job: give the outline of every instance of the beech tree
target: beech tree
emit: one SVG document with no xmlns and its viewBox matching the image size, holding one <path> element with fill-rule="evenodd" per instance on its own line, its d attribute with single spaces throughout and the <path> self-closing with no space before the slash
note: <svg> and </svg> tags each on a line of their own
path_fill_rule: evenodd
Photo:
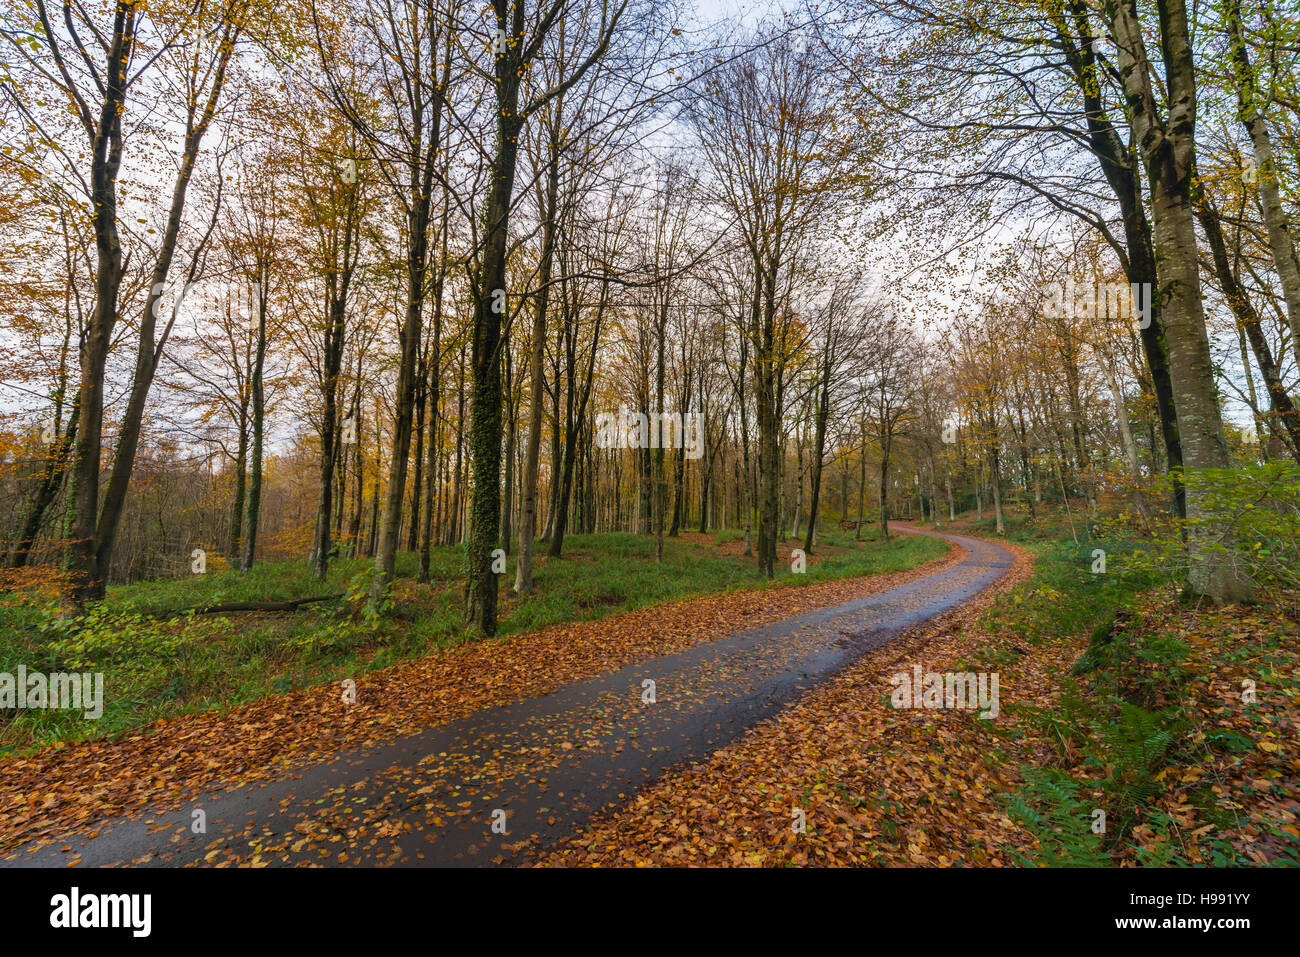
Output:
<svg viewBox="0 0 1300 957">
<path fill-rule="evenodd" d="M 1204 519 L 1194 480 L 1195 470 L 1225 468 L 1230 464 L 1214 383 L 1201 296 L 1192 193 L 1196 154 L 1196 75 L 1186 10 L 1183 0 L 1158 0 L 1162 64 L 1168 107 L 1162 110 L 1134 0 L 1106 0 L 1105 11 L 1116 42 L 1117 63 L 1131 115 L 1134 134 L 1150 182 L 1154 246 L 1157 259 L 1157 298 L 1161 301 L 1184 463 L 1189 473 L 1186 514 L 1193 519 Z M 1232 563 L 1211 542 L 1221 545 L 1232 539 L 1232 529 L 1221 524 L 1194 522 L 1189 531 L 1190 579 L 1193 587 L 1220 604 L 1249 598 L 1250 590 Z"/>
<path fill-rule="evenodd" d="M 492 0 L 491 41 L 496 108 L 495 139 L 490 162 L 490 184 L 479 219 L 480 233 L 472 258 L 471 293 L 474 304 L 471 368 L 472 372 L 470 439 L 472 474 L 469 537 L 466 550 L 466 622 L 487 637 L 496 631 L 498 580 L 492 569 L 493 552 L 499 541 L 502 419 L 501 414 L 500 352 L 502 327 L 508 306 L 506 261 L 520 135 L 529 118 L 574 85 L 604 56 L 628 6 L 629 0 L 600 0 L 590 34 L 591 50 L 567 75 L 552 79 L 551 85 L 537 91 L 525 90 L 525 80 L 535 60 L 543 54 L 548 35 L 561 23 L 577 25 L 579 4 L 568 0 L 548 0 L 529 18 L 524 0 Z"/>
<path fill-rule="evenodd" d="M 779 440 L 784 409 L 786 364 L 796 340 L 783 296 L 794 255 L 831 210 L 841 155 L 831 128 L 825 71 L 813 52 L 790 37 L 761 36 L 753 49 L 711 75 L 703 92 L 691 103 L 691 120 L 712 173 L 718 200 L 736 226 L 751 272 L 752 291 L 745 292 L 749 308 L 744 327 L 750 351 L 758 435 L 759 524 L 758 547 L 760 575 L 774 577 L 779 516 Z"/>
</svg>

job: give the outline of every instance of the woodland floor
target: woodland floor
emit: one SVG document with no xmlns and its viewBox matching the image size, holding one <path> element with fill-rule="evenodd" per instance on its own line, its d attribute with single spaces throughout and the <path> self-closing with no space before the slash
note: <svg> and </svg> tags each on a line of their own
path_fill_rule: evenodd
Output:
<svg viewBox="0 0 1300 957">
<path fill-rule="evenodd" d="M 707 760 L 677 769 L 536 859 L 541 866 L 787 865 L 986 866 L 1300 865 L 1300 627 L 1296 596 L 1274 596 L 1250 608 L 1215 609 L 1181 604 L 1174 589 L 1099 582 L 1078 574 L 1085 551 L 1039 545 L 1036 574 L 1030 549 L 1019 548 L 1015 570 L 991 590 L 935 622 L 877 650 Z M 918 664 L 928 671 L 998 670 L 1003 713 L 993 722 L 961 710 L 904 710 L 887 707 L 888 675 Z M 793 827 L 794 808 L 803 811 L 806 828 Z"/>
<path fill-rule="evenodd" d="M 321 684 L 269 696 L 222 711 L 193 713 L 159 721 L 142 730 L 107 739 L 76 741 L 5 760 L 0 786 L 0 850 L 49 839 L 74 827 L 94 827 L 111 817 L 159 814 L 219 784 L 227 788 L 280 776 L 288 767 L 326 760 L 337 752 L 375 746 L 417 729 L 446 723 L 485 708 L 556 691 L 565 685 L 659 655 L 668 654 L 736 630 L 859 598 L 955 563 L 959 556 L 949 553 L 919 569 L 871 577 L 812 582 L 803 586 L 730 591 L 640 609 L 596 621 L 565 623 L 514 636 L 438 649 L 433 653 L 366 674 L 356 672 L 357 704 L 343 704 L 338 684 Z M 942 542 L 915 538 L 886 547 L 891 558 L 912 566 L 945 547 Z M 899 550 L 912 541 L 939 548 Z"/>
<path fill-rule="evenodd" d="M 415 863 L 527 863 L 545 866 L 772 865 L 1300 864 L 1296 784 L 1300 777 L 1300 633 L 1295 596 L 1278 596 L 1246 610 L 1190 607 L 1158 582 L 1086 574 L 1089 543 L 1073 546 L 1045 521 L 1012 526 L 1014 562 L 1001 580 L 934 617 L 864 642 L 866 618 L 882 616 L 867 596 L 901 594 L 927 577 L 952 586 L 967 554 L 962 547 L 911 571 L 786 588 L 725 592 L 439 651 L 358 678 L 356 705 L 344 705 L 334 684 L 300 689 L 216 713 L 185 715 L 115 739 L 77 742 L 5 761 L 0 793 L 0 849 L 8 863 L 93 864 L 115 861 L 233 865 Z M 990 722 L 970 711 L 890 708 L 888 676 L 918 664 L 926 671 L 997 671 L 1001 716 Z M 641 680 L 658 675 L 656 705 L 641 703 Z M 187 824 L 198 807 L 207 813 L 207 833 L 195 838 Z M 987 534 L 986 524 L 968 520 L 940 530 Z M 504 808 L 506 835 L 490 832 L 491 811 Z M 739 633 L 767 637 L 744 648 L 727 644 Z M 797 808 L 807 826 L 791 826 Z"/>
<path fill-rule="evenodd" d="M 892 640 L 903 628 L 960 604 L 1005 573 L 1011 564 L 1006 550 L 971 539 L 954 539 L 957 554 L 937 568 L 847 583 L 853 589 L 813 594 L 817 610 L 797 613 L 788 601 L 781 619 L 755 628 L 765 609 L 734 605 L 744 594 L 711 608 L 694 601 L 681 610 L 705 629 L 685 632 L 685 650 L 638 660 L 633 666 L 582 681 L 561 681 L 502 707 L 476 708 L 462 720 L 438 721 L 418 709 L 450 684 L 438 670 L 392 674 L 384 685 L 358 687 L 358 704 L 336 706 L 328 729 L 313 730 L 321 712 L 299 716 L 293 735 L 272 736 L 280 743 L 331 734 L 339 754 L 322 763 L 310 758 L 268 786 L 197 795 L 174 812 L 114 823 L 86 842 L 59 835 L 67 844 L 24 859 L 45 864 L 71 858 L 92 865 L 115 863 L 331 864 L 512 862 L 558 839 L 597 811 L 684 760 L 704 757 L 868 649 Z M 651 642 L 666 620 L 659 615 L 630 621 L 624 615 L 567 635 L 568 652 L 597 651 L 613 634 L 636 633 Z M 341 711 L 357 716 L 365 703 L 403 737 L 367 748 L 334 733 Z M 554 656 L 527 637 L 507 645 L 536 676 Z M 494 685 L 486 685 L 481 661 L 457 697 L 491 700 Z M 196 837 L 188 826 L 194 807 L 205 809 L 207 831 Z M 642 700 L 643 679 L 656 680 L 656 702 Z M 492 831 L 492 813 L 499 807 L 504 834 Z M 398 689 L 415 709 L 393 708 Z M 508 675 L 506 687 L 527 687 Z"/>
<path fill-rule="evenodd" d="M 463 629 L 463 550 L 450 545 L 433 548 L 430 584 L 416 583 L 416 554 L 399 552 L 392 612 L 372 621 L 361 612 L 372 563 L 368 558 L 332 561 L 327 582 L 318 582 L 304 561 L 267 561 L 248 572 L 221 570 L 217 561 L 206 576 L 185 575 L 115 587 L 74 633 L 58 616 L 56 595 L 0 590 L 0 671 L 14 673 L 19 664 L 41 672 L 87 671 L 105 674 L 104 714 L 93 721 L 76 712 L 32 709 L 0 711 L 0 761 L 58 743 L 131 733 L 165 718 L 233 707 L 362 676 L 397 664 L 477 641 Z M 881 542 L 877 529 L 864 528 L 861 541 L 834 528 L 807 557 L 807 570 L 796 575 L 788 563 L 778 563 L 777 581 L 764 585 L 756 575 L 756 558 L 743 555 L 743 533 L 733 530 L 666 538 L 662 563 L 655 561 L 653 539 L 632 533 L 569 536 L 562 557 L 550 557 L 540 542 L 532 594 L 517 597 L 507 583 L 502 585 L 497 637 L 507 638 L 561 624 L 596 620 L 645 607 L 738 590 L 802 588 L 827 581 L 905 571 L 944 554 L 944 542 L 912 535 Z M 279 602 L 342 593 L 344 597 L 303 606 L 296 611 L 187 616 L 183 609 L 226 602 Z M 786 541 L 785 556 L 802 543 Z"/>
</svg>

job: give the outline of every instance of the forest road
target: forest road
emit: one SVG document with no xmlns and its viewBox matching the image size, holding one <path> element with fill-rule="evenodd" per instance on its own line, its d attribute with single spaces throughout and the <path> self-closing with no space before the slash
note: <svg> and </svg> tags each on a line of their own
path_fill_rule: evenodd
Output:
<svg viewBox="0 0 1300 957">
<path fill-rule="evenodd" d="M 407 735 L 386 744 L 297 769 L 280 779 L 207 794 L 168 814 L 103 822 L 92 840 L 72 836 L 8 858 L 3 866 L 61 866 L 80 856 L 79 866 L 343 865 L 484 866 L 521 863 L 539 848 L 559 842 L 607 805 L 620 803 L 673 766 L 706 758 L 816 684 L 912 626 L 960 606 L 1007 574 L 1013 563 L 1011 551 L 987 540 L 902 528 L 912 534 L 938 535 L 965 549 L 965 559 L 892 589 L 754 628 L 738 630 L 673 654 L 652 658 L 562 688 L 554 694 L 526 698 Z"/>
</svg>

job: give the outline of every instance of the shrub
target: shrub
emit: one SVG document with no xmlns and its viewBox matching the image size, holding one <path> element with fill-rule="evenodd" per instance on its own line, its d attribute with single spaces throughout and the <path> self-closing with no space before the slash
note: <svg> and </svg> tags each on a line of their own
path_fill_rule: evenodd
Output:
<svg viewBox="0 0 1300 957">
<path fill-rule="evenodd" d="M 1183 536 L 1193 538 L 1206 553 L 1216 554 L 1237 567 L 1238 573 L 1259 588 L 1280 587 L 1286 589 L 1300 587 L 1300 466 L 1286 463 L 1272 463 L 1233 469 L 1204 469 L 1184 473 L 1189 499 L 1197 502 L 1198 514 L 1180 522 L 1174 515 L 1155 518 L 1148 527 L 1149 547 L 1135 550 L 1125 559 L 1134 566 L 1149 569 L 1177 582 L 1185 581 L 1189 562 Z"/>
</svg>

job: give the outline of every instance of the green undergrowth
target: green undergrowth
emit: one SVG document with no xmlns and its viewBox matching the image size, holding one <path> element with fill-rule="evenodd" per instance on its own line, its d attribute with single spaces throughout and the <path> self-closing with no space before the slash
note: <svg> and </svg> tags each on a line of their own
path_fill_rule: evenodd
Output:
<svg viewBox="0 0 1300 957">
<path fill-rule="evenodd" d="M 1224 716 L 1208 713 L 1202 691 L 1241 659 L 1270 661 L 1271 687 L 1286 683 L 1295 699 L 1295 626 L 1264 603 L 1251 613 L 1269 625 L 1263 638 L 1235 645 L 1222 637 L 1231 630 L 1234 612 L 1178 604 L 1176 593 L 1144 560 L 1124 561 L 1137 545 L 1121 542 L 1031 544 L 1039 556 L 1033 579 L 1002 595 L 980 624 L 991 632 L 1020 635 L 1028 646 L 1088 639 L 1082 654 L 1071 654 L 1055 677 L 1061 692 L 1049 707 L 1012 703 L 1003 710 L 1017 719 L 1016 727 L 1000 732 L 1016 739 L 1027 735 L 1046 746 L 1047 758 L 1019 767 L 1020 785 L 1002 797 L 1004 806 L 1037 840 L 1033 851 L 1016 855 L 1022 864 L 1034 866 L 1168 866 L 1253 864 L 1223 831 L 1240 825 L 1257 785 L 1218 775 L 1216 786 L 1192 791 L 1192 805 L 1178 805 L 1180 781 L 1211 780 L 1217 768 L 1232 765 L 1234 752 L 1252 752 L 1260 739 L 1284 749 L 1286 734 L 1229 697 Z M 1272 853 L 1271 863 L 1300 864 L 1291 826 Z M 995 668 L 1009 663 L 975 651 L 971 667 Z M 1094 573 L 1094 549 L 1106 551 L 1106 572 Z M 1275 661 L 1284 655 L 1291 673 Z M 1245 730 L 1225 730 L 1228 721 Z"/>
<path fill-rule="evenodd" d="M 355 676 L 474 639 L 463 625 L 463 550 L 440 546 L 431 555 L 431 585 L 417 585 L 418 556 L 400 553 L 391 612 L 371 620 L 361 612 L 371 561 L 345 558 L 331 563 L 327 582 L 316 582 L 306 561 L 264 563 L 247 572 L 225 570 L 188 578 L 138 582 L 114 588 L 79 621 L 60 620 L 52 603 L 0 605 L 0 672 L 97 672 L 104 673 L 103 715 L 88 721 L 80 711 L 27 708 L 0 711 L 0 753 L 28 750 L 55 742 L 120 734 L 166 716 L 232 706 L 272 694 Z M 498 640 L 558 623 L 594 619 L 648 605 L 739 589 L 801 586 L 827 580 L 903 571 L 939 557 L 948 548 L 943 542 L 917 536 L 858 543 L 835 528 L 813 551 L 818 560 L 802 574 L 792 572 L 788 546 L 779 557 L 776 582 L 761 583 L 752 560 L 716 546 L 735 540 L 731 533 L 665 539 L 663 564 L 656 564 L 652 537 L 621 533 L 568 536 L 562 558 L 547 558 L 544 543 L 538 543 L 533 593 L 523 599 L 512 594 L 514 558 L 502 578 Z M 298 611 L 203 615 L 184 610 L 221 603 L 282 601 L 343 593 L 343 597 L 301 607 Z"/>
</svg>

